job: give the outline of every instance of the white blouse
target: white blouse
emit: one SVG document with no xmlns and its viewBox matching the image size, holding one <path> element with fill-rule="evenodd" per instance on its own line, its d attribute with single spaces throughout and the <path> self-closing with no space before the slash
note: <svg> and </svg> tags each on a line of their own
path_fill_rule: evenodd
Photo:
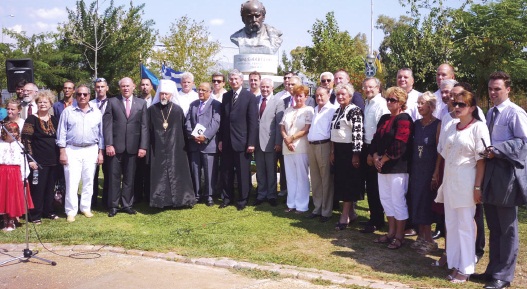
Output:
<svg viewBox="0 0 527 289">
<path fill-rule="evenodd" d="M 24 157 L 24 156 L 20 147 L 16 142 L 6 142 L 0 139 L 0 165 L 16 165 L 20 166 L 22 180 L 29 175 L 30 170 L 27 162 L 24 161 Z M 24 170 L 26 171 L 24 178 Z M 24 162 L 26 163 L 24 168 Z"/>
</svg>

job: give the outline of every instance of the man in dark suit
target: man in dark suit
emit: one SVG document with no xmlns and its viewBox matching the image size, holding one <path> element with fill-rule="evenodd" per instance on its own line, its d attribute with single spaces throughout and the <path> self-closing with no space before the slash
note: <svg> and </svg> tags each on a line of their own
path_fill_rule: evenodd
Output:
<svg viewBox="0 0 527 289">
<path fill-rule="evenodd" d="M 203 201 L 209 206 L 213 206 L 213 185 L 216 181 L 214 177 L 217 175 L 215 161 L 216 163 L 216 153 L 217 145 L 216 136 L 220 126 L 221 103 L 211 97 L 211 84 L 206 82 L 200 84 L 198 88 L 198 95 L 199 99 L 194 101 L 190 104 L 189 111 L 186 117 L 186 132 L 189 140 L 188 145 L 188 151 L 195 196 L 197 201 Z M 204 175 L 205 186 L 201 187 L 201 171 L 203 168 Z M 198 125 L 203 126 L 204 129 L 197 128 Z M 200 189 L 202 196 L 199 195 Z"/>
<path fill-rule="evenodd" d="M 229 82 L 232 89 L 224 94 L 221 109 L 221 120 L 218 149 L 222 152 L 222 162 L 221 167 L 223 178 L 226 183 L 223 201 L 219 208 L 225 208 L 234 200 L 233 187 L 233 175 L 235 168 L 238 184 L 238 191 L 237 206 L 238 210 L 243 210 L 246 206 L 251 184 L 250 166 L 251 156 L 254 151 L 258 134 L 258 108 L 255 95 L 245 89 L 242 89 L 243 77 L 242 73 L 235 69 L 230 71 L 229 76 Z"/>
<path fill-rule="evenodd" d="M 108 100 L 106 109 L 103 117 L 104 129 L 104 137 L 106 148 L 106 153 L 110 158 L 110 166 L 111 172 L 109 176 L 109 181 L 110 185 L 109 192 L 108 205 L 109 211 L 108 216 L 113 217 L 117 213 L 120 203 L 123 211 L 129 214 L 136 214 L 136 211 L 132 208 L 134 195 L 134 178 L 136 167 L 136 157 L 142 158 L 145 157 L 148 144 L 147 109 L 145 100 L 133 96 L 135 85 L 131 78 L 126 77 L 119 81 L 121 95 Z"/>
</svg>

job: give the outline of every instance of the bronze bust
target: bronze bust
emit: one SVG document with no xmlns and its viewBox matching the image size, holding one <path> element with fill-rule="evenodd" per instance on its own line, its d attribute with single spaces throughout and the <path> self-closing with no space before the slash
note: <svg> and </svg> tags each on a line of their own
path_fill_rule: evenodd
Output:
<svg viewBox="0 0 527 289">
<path fill-rule="evenodd" d="M 275 54 L 278 50 L 282 42 L 281 36 L 283 32 L 269 25 L 263 23 L 265 19 L 266 11 L 262 3 L 257 0 L 250 0 L 241 5 L 241 16 L 245 27 L 231 35 L 231 41 L 240 48 L 240 54 Z"/>
</svg>

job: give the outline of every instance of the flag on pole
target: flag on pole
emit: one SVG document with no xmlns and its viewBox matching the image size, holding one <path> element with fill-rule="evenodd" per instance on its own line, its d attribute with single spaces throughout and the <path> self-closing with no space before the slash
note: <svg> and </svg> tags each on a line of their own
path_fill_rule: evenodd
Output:
<svg viewBox="0 0 527 289">
<path fill-rule="evenodd" d="M 377 71 L 380 73 L 382 73 L 383 69 L 382 68 L 381 58 L 380 53 L 377 53 L 375 61 L 375 63 L 377 67 Z"/>
<path fill-rule="evenodd" d="M 181 88 L 181 74 L 184 72 L 176 71 L 173 69 L 164 65 L 162 67 L 162 75 L 163 79 L 168 79 L 174 81 L 176 84 L 179 91 Z"/>
<path fill-rule="evenodd" d="M 140 65 L 141 73 L 141 79 L 146 78 L 150 79 L 151 82 L 154 89 L 155 90 L 157 90 L 157 86 L 159 85 L 159 81 L 157 77 L 149 70 L 142 64 Z"/>
</svg>

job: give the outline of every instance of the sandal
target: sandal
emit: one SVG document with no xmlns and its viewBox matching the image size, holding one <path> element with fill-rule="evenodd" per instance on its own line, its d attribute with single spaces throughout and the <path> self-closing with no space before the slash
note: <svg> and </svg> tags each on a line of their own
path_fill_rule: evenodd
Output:
<svg viewBox="0 0 527 289">
<path fill-rule="evenodd" d="M 402 239 L 394 238 L 390 244 L 386 247 L 389 249 L 395 250 L 398 249 L 403 246 L 403 241 Z"/>
<path fill-rule="evenodd" d="M 2 230 L 5 232 L 9 232 L 12 231 L 16 229 L 16 226 L 14 220 L 8 220 L 6 224 L 5 222 L 5 226 Z"/>
<path fill-rule="evenodd" d="M 422 255 L 426 255 L 430 253 L 438 250 L 438 245 L 436 242 L 432 241 L 433 242 L 424 241 L 422 244 L 421 248 L 418 249 L 417 253 Z"/>
<path fill-rule="evenodd" d="M 410 243 L 410 248 L 413 249 L 420 249 L 426 242 L 424 238 L 418 237 L 417 237 L 416 241 L 411 244 Z"/>
<path fill-rule="evenodd" d="M 439 260 L 434 261 L 431 265 L 433 267 L 444 267 L 447 263 L 447 258 L 446 253 L 443 253 Z"/>
<path fill-rule="evenodd" d="M 48 219 L 55 220 L 59 219 L 59 216 L 55 214 L 50 214 L 49 216 L 48 214 Z"/>
<path fill-rule="evenodd" d="M 338 222 L 335 227 L 335 230 L 339 231 L 344 230 L 348 227 L 349 223 L 342 223 Z"/>
<path fill-rule="evenodd" d="M 391 237 L 387 234 L 386 234 L 379 237 L 372 242 L 380 244 L 386 244 L 391 243 L 394 237 L 393 236 Z"/>
<path fill-rule="evenodd" d="M 459 270 L 455 269 L 453 270 L 455 271 L 454 273 L 447 276 L 447 281 L 448 279 L 451 283 L 458 284 L 464 283 L 468 281 L 470 275 L 461 273 Z"/>
<path fill-rule="evenodd" d="M 288 213 L 296 211 L 296 209 L 294 208 L 287 208 L 283 211 L 287 213 Z"/>
</svg>

